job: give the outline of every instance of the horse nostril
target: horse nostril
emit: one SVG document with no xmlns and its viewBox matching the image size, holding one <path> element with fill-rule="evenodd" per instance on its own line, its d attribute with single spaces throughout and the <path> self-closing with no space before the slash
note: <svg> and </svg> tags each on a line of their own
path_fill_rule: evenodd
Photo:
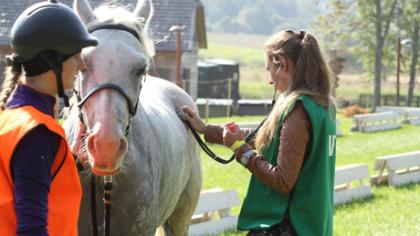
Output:
<svg viewBox="0 0 420 236">
<path fill-rule="evenodd" d="M 125 138 L 121 138 L 120 141 L 120 143 L 118 151 L 116 156 L 120 157 L 124 155 L 127 151 L 128 143 L 127 145 L 127 140 Z"/>
<path fill-rule="evenodd" d="M 94 139 L 94 135 L 91 135 L 87 137 L 87 148 L 90 153 L 93 154 L 96 152 L 95 147 Z"/>
</svg>

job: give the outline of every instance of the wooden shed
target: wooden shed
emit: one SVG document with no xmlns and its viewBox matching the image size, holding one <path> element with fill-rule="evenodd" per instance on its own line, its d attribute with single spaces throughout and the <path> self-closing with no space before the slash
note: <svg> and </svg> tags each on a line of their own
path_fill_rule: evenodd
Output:
<svg viewBox="0 0 420 236">
<path fill-rule="evenodd" d="M 198 51 L 201 48 L 207 48 L 207 41 L 205 25 L 205 20 L 203 4 L 200 0 L 152 0 L 153 14 L 149 26 L 149 34 L 155 43 L 156 53 L 151 71 L 152 74 L 166 79 L 175 82 L 176 74 L 176 33 L 168 31 L 172 26 L 177 25 L 185 26 L 182 31 L 181 52 L 181 78 L 185 80 L 184 84 L 188 93 L 194 98 L 197 96 L 197 81 L 198 73 L 197 69 Z M 0 4 L 0 71 L 3 75 L 4 67 L 4 56 L 12 52 L 9 43 L 9 37 L 11 28 L 18 15 L 27 7 L 39 1 L 37 0 L 2 0 L 2 4 Z M 137 0 L 121 0 L 115 1 L 129 9 L 134 10 Z M 103 0 L 88 0 L 93 9 L 106 1 Z M 61 0 L 61 2 L 70 6 L 72 5 L 73 0 Z"/>
</svg>

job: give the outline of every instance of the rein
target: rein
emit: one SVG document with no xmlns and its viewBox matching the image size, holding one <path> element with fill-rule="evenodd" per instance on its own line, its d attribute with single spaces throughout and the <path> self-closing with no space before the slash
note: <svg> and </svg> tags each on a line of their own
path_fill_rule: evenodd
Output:
<svg viewBox="0 0 420 236">
<path fill-rule="evenodd" d="M 128 137 L 132 119 L 136 114 L 139 101 L 139 97 L 141 89 L 141 82 L 140 84 L 139 93 L 135 103 L 132 102 L 128 95 L 122 87 L 116 84 L 110 83 L 105 83 L 99 85 L 88 93 L 85 97 L 81 97 L 80 91 L 74 90 L 74 92 L 77 98 L 77 103 L 79 114 L 79 119 L 85 128 L 87 127 L 84 120 L 82 109 L 87 100 L 99 91 L 106 89 L 113 90 L 123 96 L 127 104 L 130 116 L 125 132 L 125 136 Z M 103 199 L 105 207 L 104 214 L 104 236 L 110 236 L 111 214 L 111 200 L 112 180 L 112 176 L 104 176 L 104 190 Z M 92 173 L 90 181 L 91 185 L 90 189 L 91 193 L 90 197 L 92 228 L 93 236 L 98 236 L 98 226 L 96 206 L 96 176 Z M 141 42 L 139 35 L 136 31 L 122 24 L 97 24 L 99 25 L 94 25 L 88 29 L 89 33 L 99 30 L 119 30 L 127 32 L 134 36 L 137 40 Z M 146 70 L 145 68 L 143 75 Z"/>
<path fill-rule="evenodd" d="M 223 159 L 212 151 L 205 143 L 197 132 L 191 125 L 188 121 L 181 118 L 181 114 L 180 113 L 179 115 L 177 111 L 178 116 L 186 123 L 197 142 L 204 152 L 211 158 L 217 162 L 223 164 L 228 164 L 234 160 L 235 158 L 235 153 L 232 154 L 231 158 L 227 160 Z M 258 131 L 264 123 L 266 120 L 268 116 L 267 115 L 260 123 L 260 124 L 247 135 L 244 140 L 247 143 L 251 142 L 255 137 Z M 272 107 L 274 107 L 275 102 L 276 88 L 274 91 L 272 102 Z"/>
<path fill-rule="evenodd" d="M 186 123 L 197 142 L 204 152 L 211 158 L 217 162 L 221 164 L 228 164 L 234 160 L 235 158 L 235 153 L 233 153 L 229 160 L 223 159 L 212 151 L 205 143 L 201 138 L 197 132 L 191 125 L 188 121 L 184 120 L 182 120 Z M 251 142 L 260 128 L 264 123 L 266 121 L 267 117 L 266 116 L 254 130 L 245 137 L 245 142 L 247 143 Z"/>
</svg>

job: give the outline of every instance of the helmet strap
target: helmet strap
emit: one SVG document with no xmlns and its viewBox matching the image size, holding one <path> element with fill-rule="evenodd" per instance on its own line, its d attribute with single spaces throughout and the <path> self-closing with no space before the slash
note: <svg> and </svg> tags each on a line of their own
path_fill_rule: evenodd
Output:
<svg viewBox="0 0 420 236">
<path fill-rule="evenodd" d="M 58 93 L 58 96 L 63 99 L 65 108 L 66 107 L 69 107 L 69 100 L 67 95 L 65 94 L 64 89 L 62 78 L 62 66 L 63 56 L 60 54 L 57 55 L 57 60 L 55 61 L 60 63 L 56 63 L 52 61 L 49 57 L 43 54 L 41 56 L 45 63 L 49 65 L 54 72 L 56 76 L 56 81 Z"/>
</svg>

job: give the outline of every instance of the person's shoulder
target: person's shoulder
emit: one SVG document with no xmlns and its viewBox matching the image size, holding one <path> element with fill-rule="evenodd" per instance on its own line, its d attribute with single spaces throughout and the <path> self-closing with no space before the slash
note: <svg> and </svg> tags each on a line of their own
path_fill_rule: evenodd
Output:
<svg viewBox="0 0 420 236">
<path fill-rule="evenodd" d="M 55 145 L 59 142 L 61 138 L 59 135 L 47 128 L 48 127 L 42 124 L 41 124 L 28 131 L 28 132 L 22 139 L 22 141 L 32 142 L 34 144 L 51 144 Z"/>
<path fill-rule="evenodd" d="M 303 103 L 301 100 L 297 100 L 293 108 L 289 113 L 287 117 L 287 118 L 292 119 L 301 119 L 306 120 L 310 119 L 308 117 L 307 111 L 306 111 Z"/>
</svg>

